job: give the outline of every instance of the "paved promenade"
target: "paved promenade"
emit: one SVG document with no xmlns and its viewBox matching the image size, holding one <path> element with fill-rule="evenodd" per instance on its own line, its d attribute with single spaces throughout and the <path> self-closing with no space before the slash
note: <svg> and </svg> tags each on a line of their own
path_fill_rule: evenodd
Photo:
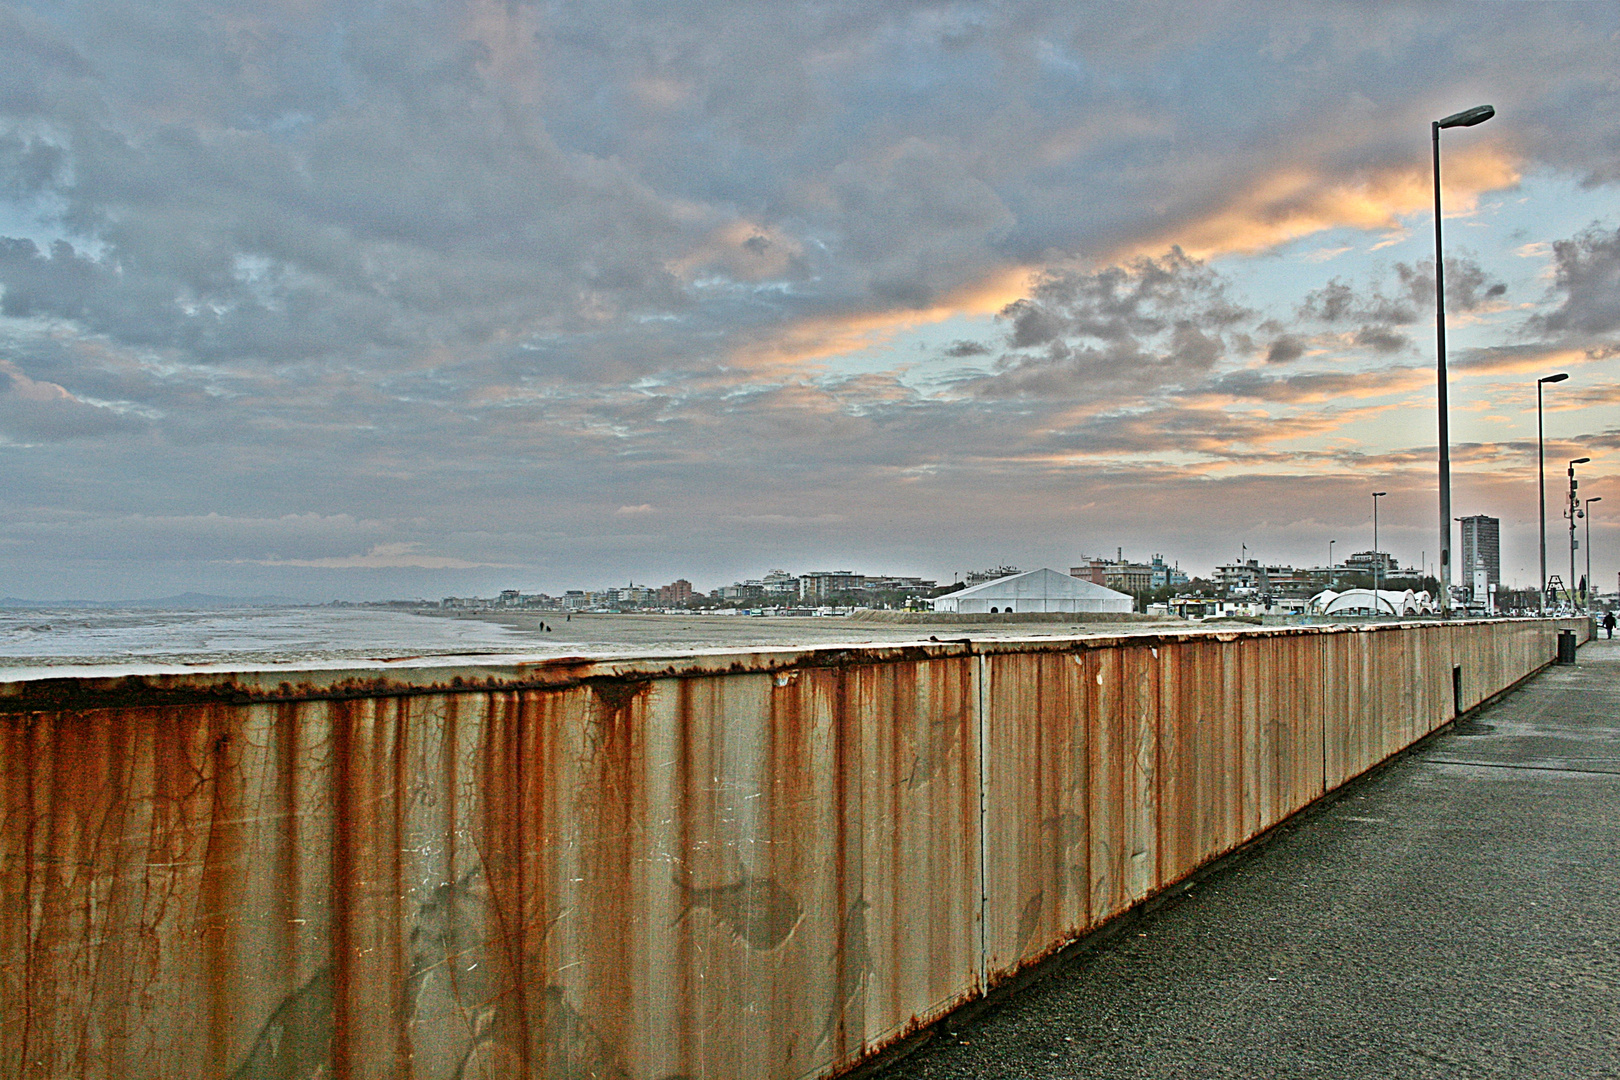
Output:
<svg viewBox="0 0 1620 1080">
<path fill-rule="evenodd" d="M 1335 1077 L 1620 1077 L 1620 639 L 1583 646 L 1575 668 L 1551 668 L 1505 699 L 1317 810 L 1093 950 L 953 1032 L 940 1032 L 917 1053 L 884 1073 L 886 1078 L 1025 1077 Z"/>
</svg>

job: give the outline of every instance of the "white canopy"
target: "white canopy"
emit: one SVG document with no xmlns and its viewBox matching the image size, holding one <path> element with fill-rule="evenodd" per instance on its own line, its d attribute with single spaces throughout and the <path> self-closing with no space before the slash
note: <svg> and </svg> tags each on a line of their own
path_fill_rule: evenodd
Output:
<svg viewBox="0 0 1620 1080">
<path fill-rule="evenodd" d="M 1134 605 L 1132 596 L 1046 568 L 984 582 L 933 600 L 935 610 L 963 613 L 1043 612 L 1131 612 Z"/>
<path fill-rule="evenodd" d="M 1424 615 L 1437 613 L 1437 608 L 1427 591 L 1411 591 L 1377 590 L 1356 588 L 1340 593 L 1325 589 L 1310 601 L 1310 610 L 1324 615 L 1372 613 L 1402 616 Z"/>
</svg>

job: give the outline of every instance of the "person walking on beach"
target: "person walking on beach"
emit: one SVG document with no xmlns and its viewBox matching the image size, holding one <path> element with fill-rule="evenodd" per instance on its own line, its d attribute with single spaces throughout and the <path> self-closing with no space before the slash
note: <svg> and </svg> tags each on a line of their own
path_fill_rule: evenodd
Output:
<svg viewBox="0 0 1620 1080">
<path fill-rule="evenodd" d="M 1605 613 L 1602 625 L 1605 630 L 1608 639 L 1612 641 L 1617 623 L 1615 612 L 1611 609 Z"/>
</svg>

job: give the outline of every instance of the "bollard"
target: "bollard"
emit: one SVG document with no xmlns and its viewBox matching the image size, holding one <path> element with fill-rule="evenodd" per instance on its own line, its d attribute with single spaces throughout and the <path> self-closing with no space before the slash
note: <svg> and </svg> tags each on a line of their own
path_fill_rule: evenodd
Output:
<svg viewBox="0 0 1620 1080">
<path fill-rule="evenodd" d="M 1575 631 L 1566 629 L 1559 632 L 1558 641 L 1557 663 L 1561 665 L 1574 665 L 1576 661 L 1577 639 Z"/>
</svg>

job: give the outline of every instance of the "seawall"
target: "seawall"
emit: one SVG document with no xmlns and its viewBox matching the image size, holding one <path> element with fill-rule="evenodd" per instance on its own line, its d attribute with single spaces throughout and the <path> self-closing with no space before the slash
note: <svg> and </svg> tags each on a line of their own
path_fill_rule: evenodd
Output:
<svg viewBox="0 0 1620 1080">
<path fill-rule="evenodd" d="M 185 674 L 0 683 L 0 1077 L 802 1077 L 842 1072 L 1195 871 L 1553 660 L 1558 621 L 1531 619 L 761 651 L 652 660 Z"/>
</svg>

